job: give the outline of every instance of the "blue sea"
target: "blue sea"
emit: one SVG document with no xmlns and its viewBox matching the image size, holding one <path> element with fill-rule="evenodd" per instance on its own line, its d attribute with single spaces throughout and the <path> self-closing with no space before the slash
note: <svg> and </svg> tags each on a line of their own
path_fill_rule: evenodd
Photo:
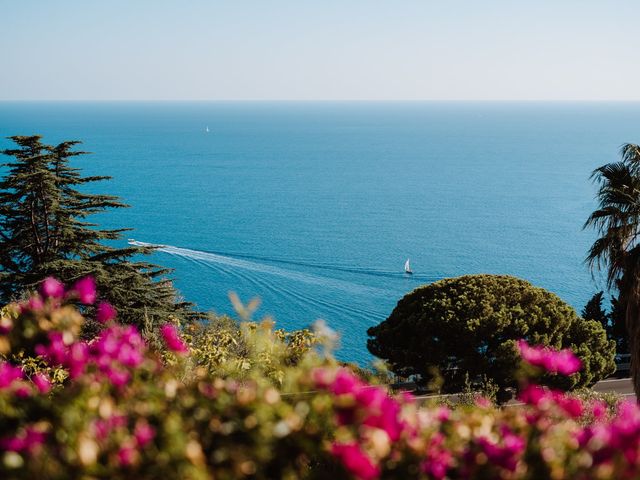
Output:
<svg viewBox="0 0 640 480">
<path fill-rule="evenodd" d="M 132 208 L 101 214 L 97 220 L 105 227 L 133 227 L 127 237 L 168 247 L 153 254 L 153 262 L 173 268 L 175 284 L 183 296 L 207 311 L 234 313 L 227 294 L 233 290 L 245 302 L 258 295 L 263 302 L 254 317 L 273 316 L 277 325 L 289 329 L 307 327 L 320 317 L 341 334 L 340 358 L 365 363 L 371 359 L 366 349 L 366 329 L 385 319 L 403 295 L 421 285 L 449 277 L 480 272 L 516 275 L 549 289 L 579 310 L 603 282 L 595 281 L 582 261 L 595 233 L 582 231 L 583 223 L 595 205 L 591 170 L 618 157 L 618 148 L 625 142 L 640 143 L 640 103 L 599 103 L 329 102 L 77 103 L 0 103 L 0 136 L 42 134 L 47 144 L 78 138 L 92 154 L 77 161 L 87 175 L 111 175 L 113 180 L 94 185 L 94 191 L 120 195 Z M 403 274 L 405 259 L 411 259 L 413 276 Z M 11 145 L 3 138 L 0 149 Z"/>
</svg>

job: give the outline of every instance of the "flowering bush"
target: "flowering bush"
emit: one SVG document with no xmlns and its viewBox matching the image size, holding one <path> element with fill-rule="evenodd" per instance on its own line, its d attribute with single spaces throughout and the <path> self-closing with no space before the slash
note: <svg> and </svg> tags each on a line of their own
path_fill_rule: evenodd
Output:
<svg viewBox="0 0 640 480">
<path fill-rule="evenodd" d="M 50 279 L 31 300 L 6 307 L 0 321 L 0 342 L 3 358 L 0 362 L 0 478 L 48 479 L 91 478 L 179 478 L 198 479 L 275 478 L 440 479 L 638 478 L 640 474 L 640 410 L 635 403 L 621 402 L 612 413 L 600 400 L 583 400 L 536 384 L 541 375 L 569 375 L 583 367 L 573 353 L 517 343 L 523 362 L 519 398 L 523 404 L 501 409 L 480 397 L 475 404 L 454 408 L 420 404 L 409 394 L 390 395 L 384 387 L 370 385 L 352 371 L 310 349 L 291 363 L 289 343 L 264 323 L 241 329 L 239 338 L 250 351 L 248 355 L 256 365 L 268 349 L 271 361 L 283 373 L 282 381 L 273 381 L 272 369 L 250 368 L 241 376 L 224 375 L 191 358 L 198 347 L 174 325 L 168 324 L 159 331 L 167 350 L 161 353 L 145 342 L 135 327 L 118 325 L 116 312 L 105 304 L 95 310 L 104 329 L 88 343 L 79 336 L 84 318 L 68 301 L 91 303 L 96 299 L 90 280 L 67 289 Z M 24 358 L 34 358 L 44 369 L 24 368 Z M 50 371 L 65 371 L 63 379 L 52 380 Z"/>
</svg>

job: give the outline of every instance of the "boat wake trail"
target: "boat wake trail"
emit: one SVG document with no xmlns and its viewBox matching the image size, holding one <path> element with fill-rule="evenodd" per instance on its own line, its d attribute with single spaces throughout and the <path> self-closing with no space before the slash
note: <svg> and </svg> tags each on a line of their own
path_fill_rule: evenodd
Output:
<svg viewBox="0 0 640 480">
<path fill-rule="evenodd" d="M 209 264 L 213 264 L 219 267 L 229 274 L 238 274 L 238 269 L 281 277 L 309 284 L 332 288 L 357 294 L 378 295 L 388 294 L 387 290 L 375 287 L 323 276 L 306 273 L 254 261 L 248 260 L 246 256 L 243 258 L 233 257 L 205 251 L 195 250 L 168 245 L 160 245 L 133 240 L 129 240 L 130 245 L 153 248 L 157 251 Z"/>
<path fill-rule="evenodd" d="M 165 250 L 168 248 L 178 249 L 184 252 L 194 252 L 199 255 L 206 254 L 232 259 L 272 263 L 297 267 L 313 268 L 318 270 L 331 271 L 376 277 L 384 277 L 396 279 L 408 279 L 417 280 L 424 283 L 429 283 L 442 279 L 442 276 L 413 273 L 409 278 L 403 271 L 394 271 L 379 269 L 364 268 L 337 264 L 325 263 L 319 263 L 253 255 L 218 251 L 200 250 L 181 248 L 173 246 L 153 244 L 134 240 L 129 240 L 130 245 L 154 247 L 158 250 L 168 253 L 176 253 Z"/>
</svg>

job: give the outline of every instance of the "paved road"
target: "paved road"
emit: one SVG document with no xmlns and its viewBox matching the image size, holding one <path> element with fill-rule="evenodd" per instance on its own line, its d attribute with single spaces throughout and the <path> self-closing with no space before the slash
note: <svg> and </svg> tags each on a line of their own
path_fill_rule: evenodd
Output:
<svg viewBox="0 0 640 480">
<path fill-rule="evenodd" d="M 594 385 L 593 389 L 598 392 L 605 393 L 615 393 L 621 396 L 626 397 L 633 397 L 634 395 L 632 383 L 630 378 L 626 378 L 622 379 L 611 379 L 603 380 Z"/>
<path fill-rule="evenodd" d="M 603 393 L 614 393 L 620 397 L 629 398 L 633 398 L 635 394 L 634 393 L 632 384 L 630 378 L 625 378 L 621 379 L 607 379 L 599 382 L 593 386 L 593 390 Z M 448 394 L 444 395 L 423 395 L 416 397 L 419 401 L 423 401 L 436 398 L 448 398 L 454 401 L 456 400 L 459 394 Z M 507 404 L 510 405 L 519 405 L 520 403 L 514 400 L 513 400 Z"/>
</svg>

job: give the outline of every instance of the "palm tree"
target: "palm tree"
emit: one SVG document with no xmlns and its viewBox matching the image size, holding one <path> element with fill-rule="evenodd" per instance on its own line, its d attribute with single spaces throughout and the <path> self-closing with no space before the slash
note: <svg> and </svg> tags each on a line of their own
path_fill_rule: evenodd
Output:
<svg viewBox="0 0 640 480">
<path fill-rule="evenodd" d="M 607 164 L 595 170 L 591 177 L 598 186 L 597 198 L 599 203 L 598 209 L 593 212 L 585 223 L 584 228 L 594 228 L 600 236 L 590 248 L 586 261 L 593 271 L 606 269 L 607 286 L 611 289 L 617 289 L 619 293 L 619 301 L 624 310 L 625 321 L 631 356 L 631 374 L 636 395 L 640 399 L 640 214 L 640 145 L 626 144 L 621 149 L 621 161 Z"/>
</svg>

